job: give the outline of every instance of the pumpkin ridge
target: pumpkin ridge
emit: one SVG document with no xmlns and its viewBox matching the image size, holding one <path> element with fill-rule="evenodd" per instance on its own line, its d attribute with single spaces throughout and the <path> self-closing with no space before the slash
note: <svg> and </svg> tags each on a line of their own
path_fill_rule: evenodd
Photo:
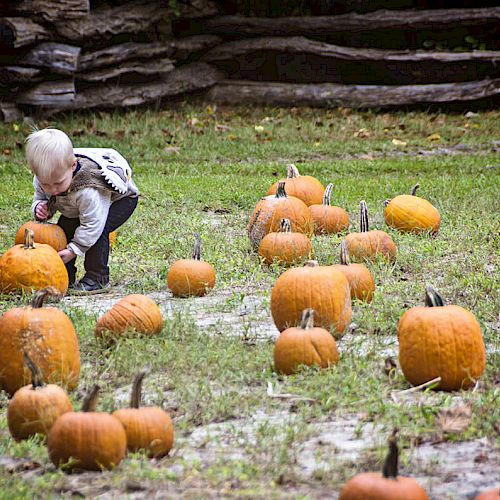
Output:
<svg viewBox="0 0 500 500">
<path fill-rule="evenodd" d="M 136 325 L 134 325 L 136 329 L 141 323 L 145 325 L 148 330 L 154 330 L 154 325 L 152 321 L 147 313 L 139 304 L 128 301 L 122 304 L 125 310 L 130 313 L 135 321 Z"/>
</svg>

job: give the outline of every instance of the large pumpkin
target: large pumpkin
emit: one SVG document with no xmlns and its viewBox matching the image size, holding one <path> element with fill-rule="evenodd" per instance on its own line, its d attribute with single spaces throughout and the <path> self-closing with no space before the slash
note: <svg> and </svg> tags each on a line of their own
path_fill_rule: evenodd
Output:
<svg viewBox="0 0 500 500">
<path fill-rule="evenodd" d="M 14 308 L 7 311 L 0 317 L 0 386 L 10 394 L 29 383 L 31 375 L 24 362 L 23 355 L 25 351 L 38 367 L 45 381 L 62 385 L 71 390 L 75 388 L 78 382 L 80 370 L 80 358 L 77 334 L 71 321 L 63 311 L 53 307 L 42 307 L 44 302 L 49 295 L 58 293 L 53 289 L 45 289 L 35 294 L 31 307 Z"/>
<path fill-rule="evenodd" d="M 317 326 L 329 330 L 334 329 L 336 336 L 341 336 L 350 321 L 352 314 L 349 283 L 344 275 L 330 266 L 319 266 L 316 261 L 308 261 L 304 266 L 287 270 L 276 281 L 271 292 L 271 311 L 274 322 L 280 332 L 287 328 L 296 326 L 300 323 L 303 310 L 310 308 L 315 310 L 315 322 Z"/>
<path fill-rule="evenodd" d="M 274 359 L 275 369 L 279 372 L 288 375 L 295 373 L 301 365 L 313 366 L 313 365 L 325 368 L 337 363 L 339 359 L 339 355 L 336 343 L 329 331 L 318 327 L 314 327 L 314 311 L 311 309 L 306 309 L 302 315 L 301 321 L 298 327 L 291 327 L 283 331 L 276 342 L 274 349 Z"/>
<path fill-rule="evenodd" d="M 34 243 L 34 234 L 32 230 L 25 229 L 25 243 L 13 246 L 0 258 L 0 292 L 11 292 L 22 291 L 29 292 L 51 286 L 57 289 L 62 294 L 66 293 L 69 281 L 66 268 L 62 260 L 54 248 L 46 244 Z"/>
<path fill-rule="evenodd" d="M 120 300 L 98 320 L 95 330 L 96 336 L 101 337 L 108 334 L 119 336 L 124 336 L 127 332 L 132 331 L 145 335 L 153 335 L 158 333 L 162 330 L 163 324 L 163 318 L 160 310 L 158 306 L 153 300 L 146 296 L 141 294 L 133 294 L 125 297 Z"/>
<path fill-rule="evenodd" d="M 120 421 L 108 413 L 96 412 L 96 401 L 99 387 L 95 386 L 84 402 L 81 412 L 67 412 L 57 419 L 49 433 L 47 441 L 47 446 L 50 459 L 57 466 L 69 471 L 74 470 L 96 470 L 111 469 L 118 465 L 125 456 L 127 443 L 125 431 Z"/>
<path fill-rule="evenodd" d="M 384 217 L 387 225 L 395 228 L 403 232 L 410 232 L 417 233 L 426 232 L 437 233 L 439 229 L 441 220 L 439 212 L 431 203 L 424 199 L 416 196 L 416 192 L 420 184 L 416 184 L 413 188 L 410 195 L 399 195 L 392 199 L 387 201 L 384 211 Z"/>
<path fill-rule="evenodd" d="M 301 200 L 295 197 L 287 195 L 284 182 L 279 182 L 276 194 L 264 197 L 257 204 L 252 213 L 248 227 L 248 234 L 251 242 L 254 249 L 257 249 L 263 237 L 270 232 L 275 232 L 279 230 L 282 218 L 290 220 L 291 228 L 292 232 L 298 232 L 303 233 L 309 236 L 313 235 L 313 224 L 311 214 L 307 205 Z"/>
<path fill-rule="evenodd" d="M 34 234 L 34 242 L 37 243 L 48 244 L 57 251 L 64 250 L 67 246 L 67 239 L 63 230 L 59 225 L 45 222 L 29 221 L 20 227 L 16 234 L 15 240 L 15 244 L 23 244 L 25 241 L 25 230 L 28 229 L 32 230 Z"/>
<path fill-rule="evenodd" d="M 216 274 L 212 265 L 206 262 L 201 259 L 201 243 L 199 234 L 195 235 L 196 240 L 194 249 L 192 259 L 180 259 L 173 263 L 168 272 L 167 279 L 168 287 L 175 297 L 204 296 L 210 289 L 214 288 L 216 280 Z"/>
<path fill-rule="evenodd" d="M 342 489 L 340 493 L 339 500 L 428 500 L 428 496 L 425 491 L 413 478 L 398 476 L 398 460 L 399 452 L 396 439 L 396 431 L 389 439 L 389 452 L 383 467 L 382 473 L 376 472 L 369 472 L 358 474 L 347 482 Z"/>
<path fill-rule="evenodd" d="M 347 230 L 349 227 L 349 218 L 347 212 L 341 207 L 331 205 L 331 192 L 333 188 L 333 184 L 331 182 L 326 188 L 322 200 L 322 204 L 314 204 L 309 207 L 313 221 L 315 234 L 333 234 Z"/>
<path fill-rule="evenodd" d="M 276 182 L 269 188 L 267 195 L 271 195 L 276 194 L 279 182 L 285 182 L 285 187 L 288 194 L 300 199 L 308 206 L 315 204 L 320 204 L 322 199 L 323 193 L 325 189 L 321 182 L 313 176 L 302 176 L 295 165 L 289 164 L 287 167 L 287 177 Z"/>
<path fill-rule="evenodd" d="M 381 230 L 369 230 L 368 213 L 367 207 L 365 202 L 361 200 L 360 207 L 360 232 L 348 234 L 345 239 L 349 255 L 356 260 L 360 261 L 367 260 L 375 260 L 379 255 L 390 261 L 395 260 L 397 253 L 397 249 L 395 244 L 391 237 L 385 232 Z"/>
<path fill-rule="evenodd" d="M 170 417 L 165 411 L 158 407 L 140 407 L 142 381 L 146 373 L 143 371 L 136 376 L 133 383 L 130 408 L 120 409 L 111 414 L 121 422 L 125 430 L 127 438 L 127 449 L 132 452 L 136 452 L 140 450 L 145 450 L 149 457 L 159 458 L 165 456 L 169 452 L 172 447 L 174 439 L 174 430 L 172 421 Z"/>
<path fill-rule="evenodd" d="M 462 307 L 455 305 L 445 306 L 442 299 L 433 287 L 428 286 L 426 290 L 426 307 L 414 307 L 405 312 L 398 322 L 399 356 L 400 365 L 407 380 L 413 385 L 419 385 L 441 376 L 437 389 L 454 390 L 465 389 L 474 385 L 485 369 L 485 348 L 479 324 L 474 315 Z"/>
<path fill-rule="evenodd" d="M 477 495 L 474 499 L 475 500 L 500 500 L 500 487 L 497 487 L 492 489 L 484 491 Z"/>
</svg>

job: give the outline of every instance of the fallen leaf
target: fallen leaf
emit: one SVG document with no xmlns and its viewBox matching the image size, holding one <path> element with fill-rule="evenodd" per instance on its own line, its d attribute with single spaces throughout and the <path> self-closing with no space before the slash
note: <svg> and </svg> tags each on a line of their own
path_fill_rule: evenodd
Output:
<svg viewBox="0 0 500 500">
<path fill-rule="evenodd" d="M 123 130 L 119 130 L 115 132 L 115 138 L 118 140 L 123 140 L 125 136 L 125 131 Z"/>
<path fill-rule="evenodd" d="M 217 107 L 216 105 L 212 106 L 208 106 L 206 109 L 206 113 L 209 115 L 214 115 L 216 113 Z"/>
<path fill-rule="evenodd" d="M 3 155 L 4 155 L 8 156 L 12 154 L 12 150 L 7 148 L 5 149 L 3 149 Z"/>
<path fill-rule="evenodd" d="M 406 146 L 407 144 L 407 142 L 401 140 L 396 138 L 393 138 L 391 142 L 392 142 L 392 144 L 399 146 Z"/>
<path fill-rule="evenodd" d="M 352 135 L 357 138 L 366 138 L 371 136 L 371 132 L 367 129 L 365 128 L 361 128 Z"/>
<path fill-rule="evenodd" d="M 478 113 L 477 113 L 470 111 L 464 114 L 465 118 L 470 118 L 478 116 Z"/>
<path fill-rule="evenodd" d="M 202 124 L 199 119 L 195 117 L 191 117 L 186 122 L 189 127 L 202 126 Z"/>
<path fill-rule="evenodd" d="M 214 128 L 215 131 L 219 131 L 219 132 L 223 131 L 227 131 L 231 129 L 231 127 L 226 125 L 220 124 L 216 124 Z"/>
<path fill-rule="evenodd" d="M 468 428 L 472 419 L 472 415 L 471 406 L 463 404 L 448 408 L 444 408 L 440 409 L 436 418 L 436 422 L 437 424 L 445 434 L 460 434 Z"/>
<path fill-rule="evenodd" d="M 264 127 L 260 125 L 255 125 L 254 128 L 255 131 L 259 133 L 263 132 L 264 131 Z"/>
<path fill-rule="evenodd" d="M 20 128 L 19 124 L 15 123 L 12 126 L 14 131 L 17 132 L 21 129 Z"/>
<path fill-rule="evenodd" d="M 319 142 L 315 142 L 314 145 L 316 147 L 318 147 L 322 144 Z"/>
<path fill-rule="evenodd" d="M 237 140 L 237 136 L 233 134 L 228 134 L 227 139 L 233 141 Z"/>
<path fill-rule="evenodd" d="M 374 156 L 370 154 L 361 154 L 357 157 L 360 159 L 367 160 L 374 160 Z"/>
<path fill-rule="evenodd" d="M 427 140 L 434 142 L 440 142 L 441 140 L 441 136 L 439 134 L 435 133 L 434 133 L 427 136 Z"/>
<path fill-rule="evenodd" d="M 164 151 L 167 155 L 179 155 L 180 153 L 180 148 L 178 147 L 166 147 L 165 146 Z"/>
</svg>

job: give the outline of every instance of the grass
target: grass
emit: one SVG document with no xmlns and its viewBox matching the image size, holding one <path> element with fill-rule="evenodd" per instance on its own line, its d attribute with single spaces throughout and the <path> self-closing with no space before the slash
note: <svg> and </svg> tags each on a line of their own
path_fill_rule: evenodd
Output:
<svg viewBox="0 0 500 500">
<path fill-rule="evenodd" d="M 123 496 L 136 490 L 198 497 L 227 495 L 308 498 L 338 490 L 341 484 L 358 471 L 381 467 L 386 438 L 393 426 L 400 427 L 403 472 L 415 475 L 414 451 L 423 443 L 446 439 L 451 447 L 457 442 L 486 438 L 492 447 L 498 438 L 499 294 L 499 145 L 499 112 L 493 111 L 470 115 L 419 112 L 395 113 L 358 112 L 347 109 L 328 110 L 222 109 L 185 106 L 173 111 L 79 114 L 37 124 L 65 129 L 78 147 L 115 147 L 129 159 L 142 195 L 137 211 L 120 232 L 117 246 L 111 258 L 111 277 L 120 295 L 135 292 L 153 294 L 169 313 L 161 335 L 147 339 L 128 338 L 109 348 L 96 341 L 92 332 L 99 312 L 97 299 L 89 299 L 87 309 L 65 302 L 61 306 L 74 322 L 80 341 L 82 372 L 79 387 L 71 396 L 78 409 L 83 395 L 97 379 L 102 387 L 99 410 L 111 411 L 126 404 L 133 374 L 147 364 L 151 371 L 145 383 L 145 404 L 161 405 L 173 415 L 177 440 L 172 455 L 157 462 L 132 454 L 113 472 L 67 476 L 52 467 L 40 439 L 15 444 L 7 432 L 5 392 L 0 397 L 0 459 L 12 459 L 13 474 L 0 461 L 0 498 L 54 497 L 77 492 L 93 496 L 108 490 Z M 278 266 L 263 268 L 250 248 L 246 233 L 247 218 L 256 202 L 276 179 L 283 176 L 288 162 L 297 164 L 301 172 L 335 184 L 332 201 L 349 210 L 352 232 L 358 228 L 358 201 L 367 200 L 372 227 L 387 229 L 399 247 L 395 265 L 372 265 L 378 290 L 371 305 L 356 304 L 353 316 L 355 331 L 340 341 L 341 363 L 328 370 L 305 369 L 294 377 L 282 378 L 274 374 L 272 362 L 273 338 L 255 340 L 269 317 L 268 306 L 271 286 L 282 271 Z M 487 367 L 477 390 L 453 394 L 425 391 L 408 400 L 394 400 L 390 394 L 410 387 L 399 370 L 393 380 L 382 371 L 386 355 L 397 356 L 396 323 L 405 309 L 422 304 L 425 284 L 434 284 L 449 303 L 455 303 L 473 311 L 480 323 L 487 348 Z M 31 175 L 25 166 L 22 145 L 29 128 L 24 124 L 0 125 L 0 253 L 11 247 L 16 229 L 30 217 Z M 442 213 L 442 227 L 437 237 L 402 235 L 384 227 L 382 201 L 411 189 L 419 181 L 420 195 L 430 200 Z M 196 231 L 202 235 L 202 256 L 217 269 L 217 287 L 207 299 L 173 300 L 167 293 L 166 275 L 171 262 L 190 255 Z M 355 421 L 354 435 L 365 440 L 365 450 L 353 461 L 342 456 L 342 444 L 329 441 L 329 424 Z M 436 418 L 440 409 L 461 403 L 472 406 L 472 420 L 462 432 L 444 437 Z M 342 236 L 313 238 L 316 256 L 321 264 L 338 263 L 338 245 Z M 268 397 L 265 391 L 270 381 L 275 392 L 313 398 L 314 402 Z M 27 302 L 27 298 L 0 298 L 0 312 Z M 37 474 L 23 472 L 21 463 L 31 463 Z M 421 474 L 423 484 L 432 474 L 432 467 Z M 312 462 L 314 473 L 305 473 Z"/>
</svg>

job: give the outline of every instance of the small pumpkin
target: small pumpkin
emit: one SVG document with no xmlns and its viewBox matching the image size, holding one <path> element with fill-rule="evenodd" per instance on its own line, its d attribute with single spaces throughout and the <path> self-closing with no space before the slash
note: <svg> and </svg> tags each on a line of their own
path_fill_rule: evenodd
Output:
<svg viewBox="0 0 500 500">
<path fill-rule="evenodd" d="M 295 197 L 288 195 L 285 189 L 285 182 L 279 182 L 276 194 L 264 197 L 257 204 L 252 213 L 248 227 L 248 234 L 254 250 L 258 249 L 260 242 L 265 235 L 271 232 L 275 232 L 279 230 L 281 220 L 286 219 L 290 220 L 291 227 L 293 232 L 303 233 L 310 237 L 313 233 L 313 224 L 311 214 L 307 205 L 301 200 Z"/>
<path fill-rule="evenodd" d="M 149 336 L 157 334 L 162 330 L 163 324 L 163 318 L 159 306 L 150 298 L 141 294 L 131 294 L 121 299 L 108 311 L 99 319 L 96 325 L 95 331 L 96 337 L 102 337 L 110 334 L 116 336 L 123 336 L 128 332 L 132 330 L 140 334 Z"/>
<path fill-rule="evenodd" d="M 47 244 L 35 243 L 33 230 L 25 229 L 25 242 L 11 247 L 0 259 L 0 292 L 13 292 L 22 291 L 29 292 L 51 286 L 63 294 L 67 291 L 69 282 L 67 270 L 62 260 L 54 248 Z"/>
<path fill-rule="evenodd" d="M 274 195 L 277 191 L 279 182 L 285 182 L 285 187 L 288 194 L 300 199 L 308 206 L 315 204 L 320 204 L 322 199 L 323 193 L 325 189 L 321 182 L 313 176 L 301 176 L 298 169 L 294 164 L 289 164 L 287 167 L 287 177 L 276 182 L 269 188 L 267 195 Z"/>
<path fill-rule="evenodd" d="M 50 295 L 57 296 L 57 290 L 49 288 L 36 292 L 31 307 L 14 308 L 7 311 L 0 317 L 0 387 L 12 395 L 31 380 L 30 373 L 26 368 L 23 357 L 25 351 L 38 367 L 45 381 L 63 386 L 70 390 L 74 389 L 78 382 L 80 370 L 80 355 L 77 334 L 71 321 L 64 312 L 54 307 L 42 307 L 45 301 Z"/>
<path fill-rule="evenodd" d="M 48 435 L 47 446 L 50 459 L 55 465 L 67 471 L 78 470 L 90 470 L 99 471 L 105 469 L 113 469 L 124 459 L 127 444 L 125 431 L 120 421 L 108 413 L 96 412 L 97 399 L 99 388 L 97 384 L 86 398 L 80 412 L 73 411 L 65 413 L 56 420 Z"/>
<path fill-rule="evenodd" d="M 109 233 L 109 244 L 110 252 L 112 251 L 117 242 L 117 231 L 113 231 Z"/>
<path fill-rule="evenodd" d="M 413 188 L 410 195 L 399 195 L 392 199 L 385 202 L 384 217 L 387 225 L 403 232 L 419 233 L 426 232 L 437 233 L 439 229 L 441 220 L 439 211 L 428 201 L 415 195 L 420 184 L 416 184 Z"/>
<path fill-rule="evenodd" d="M 174 429 L 172 421 L 170 417 L 165 411 L 158 407 L 144 407 L 140 408 L 141 392 L 142 384 L 146 372 L 142 371 L 135 377 L 132 388 L 130 408 L 122 409 L 115 411 L 112 415 L 121 422 L 125 430 L 127 438 L 127 447 L 128 451 L 135 452 L 142 450 L 146 450 L 148 456 L 152 458 L 160 458 L 168 454 L 173 445 L 174 437 Z"/>
<path fill-rule="evenodd" d="M 361 473 L 352 478 L 345 484 L 340 493 L 339 500 L 413 500 L 428 500 L 429 497 L 425 491 L 414 479 L 398 475 L 398 466 L 399 452 L 395 430 L 388 440 L 389 444 L 389 451 L 384 464 L 382 473 L 376 472 L 371 472 Z"/>
<path fill-rule="evenodd" d="M 330 266 L 319 266 L 316 261 L 307 261 L 303 267 L 293 268 L 286 271 L 276 280 L 271 293 L 271 311 L 274 322 L 280 332 L 288 328 L 297 326 L 301 320 L 303 310 L 310 308 L 315 310 L 315 322 L 317 326 L 329 330 L 333 328 L 337 336 L 341 336 L 350 321 L 352 314 L 350 290 L 347 278 L 339 271 L 334 269 Z"/>
<path fill-rule="evenodd" d="M 335 265 L 332 267 L 343 273 L 349 283 L 352 301 L 355 299 L 369 303 L 372 300 L 375 288 L 375 283 L 371 271 L 363 264 L 350 263 L 349 254 L 345 240 L 342 240 L 340 248 L 340 264 Z"/>
<path fill-rule="evenodd" d="M 295 373 L 301 365 L 314 366 L 325 368 L 337 363 L 339 360 L 339 355 L 336 343 L 329 331 L 318 327 L 314 327 L 314 309 L 307 309 L 303 311 L 300 324 L 296 327 L 292 327 L 282 331 L 274 347 L 274 360 L 275 368 L 278 372 L 288 375 Z"/>
<path fill-rule="evenodd" d="M 201 260 L 201 243 L 199 234 L 194 235 L 196 239 L 192 259 L 180 259 L 173 263 L 168 272 L 167 279 L 168 286 L 174 297 L 204 296 L 210 289 L 214 288 L 216 280 L 216 275 L 213 266 L 205 261 Z"/>
<path fill-rule="evenodd" d="M 500 498 L 500 487 L 495 487 L 497 488 L 490 489 L 482 492 L 475 497 L 474 500 L 499 500 Z"/>
<path fill-rule="evenodd" d="M 335 234 L 347 230 L 349 227 L 349 218 L 348 214 L 343 208 L 331 205 L 331 193 L 334 185 L 330 182 L 327 186 L 323 195 L 322 204 L 314 204 L 309 207 L 310 209 L 314 225 L 314 232 L 316 235 L 325 234 Z"/>
<path fill-rule="evenodd" d="M 34 234 L 34 242 L 49 245 L 57 251 L 64 250 L 67 246 L 67 239 L 63 229 L 59 225 L 51 223 L 45 222 L 29 221 L 22 225 L 16 233 L 15 244 L 24 244 L 25 240 L 25 230 L 28 229 L 32 230 Z"/>
<path fill-rule="evenodd" d="M 397 254 L 397 249 L 395 244 L 390 235 L 381 230 L 369 230 L 368 213 L 367 205 L 365 201 L 361 201 L 360 206 L 360 232 L 348 234 L 345 239 L 349 255 L 356 260 L 362 261 L 365 260 L 375 260 L 379 255 L 390 261 L 394 261 Z"/>
<path fill-rule="evenodd" d="M 282 219 L 279 232 L 271 232 L 264 236 L 259 246 L 258 253 L 265 263 L 269 265 L 275 262 L 285 265 L 290 265 L 312 256 L 313 249 L 310 239 L 304 234 L 291 231 L 291 225 L 289 219 Z"/>
<path fill-rule="evenodd" d="M 419 385 L 439 377 L 442 378 L 436 388 L 448 391 L 463 389 L 473 386 L 483 373 L 485 366 L 485 348 L 479 324 L 474 315 L 462 307 L 455 305 L 444 305 L 443 300 L 433 287 L 427 286 L 425 299 L 426 307 L 415 307 L 408 310 L 403 314 L 398 323 L 399 355 L 400 365 L 406 379 L 413 385 Z"/>
<path fill-rule="evenodd" d="M 22 440 L 38 434 L 46 435 L 58 417 L 64 413 L 72 410 L 72 405 L 66 392 L 59 386 L 52 384 L 45 384 L 42 375 L 27 353 L 24 353 L 26 363 L 32 375 L 32 384 L 23 387 L 16 391 L 8 406 L 7 413 L 7 420 L 10 433 L 15 440 Z"/>
</svg>

